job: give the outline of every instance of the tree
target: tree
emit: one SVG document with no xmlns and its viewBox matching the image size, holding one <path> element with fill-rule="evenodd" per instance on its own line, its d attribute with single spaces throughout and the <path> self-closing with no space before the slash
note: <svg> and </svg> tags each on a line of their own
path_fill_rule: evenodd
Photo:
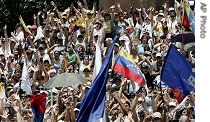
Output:
<svg viewBox="0 0 210 122">
<path fill-rule="evenodd" d="M 26 25 L 30 25 L 33 24 L 33 14 L 37 14 L 40 11 L 44 12 L 46 14 L 48 10 L 52 10 L 53 8 L 51 4 L 50 3 L 51 0 L 45 0 L 47 1 L 39 0 L 0 0 L 0 19 L 1 17 L 0 26 L 0 36 L 3 36 L 3 28 L 6 23 L 8 27 L 8 34 L 10 34 L 10 32 L 14 31 L 15 28 L 14 28 L 17 23 L 19 23 L 19 16 L 21 15 Z M 67 8 L 71 4 L 71 0 L 53 0 L 57 5 L 59 9 L 59 11 L 62 11 Z"/>
</svg>

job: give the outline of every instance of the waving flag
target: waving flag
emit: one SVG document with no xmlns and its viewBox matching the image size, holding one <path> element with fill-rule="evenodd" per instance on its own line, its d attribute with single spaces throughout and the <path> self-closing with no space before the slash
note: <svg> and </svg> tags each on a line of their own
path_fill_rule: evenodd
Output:
<svg viewBox="0 0 210 122">
<path fill-rule="evenodd" d="M 161 80 L 171 88 L 176 90 L 174 90 L 177 94 L 177 89 L 181 90 L 181 91 L 184 96 L 188 95 L 191 91 L 195 91 L 195 71 L 194 73 L 193 68 L 191 65 L 183 55 L 178 51 L 174 45 L 170 45 L 166 58 L 164 62 L 161 74 Z"/>
<path fill-rule="evenodd" d="M 95 57 L 95 63 L 93 72 L 92 81 L 94 81 L 94 80 L 100 71 L 102 64 L 102 60 L 100 46 L 101 46 L 100 43 L 101 37 L 99 36 L 98 40 L 95 45 L 96 46 Z M 106 117 L 105 112 L 104 113 L 103 117 L 96 121 L 97 122 L 106 122 Z M 103 110 L 105 111 L 105 109 Z"/>
<path fill-rule="evenodd" d="M 27 69 L 27 65 L 26 62 L 24 62 L 22 72 L 22 74 L 21 79 L 22 77 L 21 85 L 21 89 L 26 92 L 26 95 L 31 95 L 32 93 L 31 84 L 29 76 Z"/>
<path fill-rule="evenodd" d="M 79 113 L 77 118 L 77 122 L 94 122 L 98 120 L 103 117 L 105 108 L 105 101 L 106 89 L 106 85 L 108 77 L 108 71 L 111 60 L 110 60 L 112 55 L 115 42 L 117 36 L 116 36 L 111 46 L 110 47 L 109 51 L 106 56 L 102 64 L 100 71 L 96 77 L 95 78 L 91 87 L 83 99 L 81 105 Z"/>
<path fill-rule="evenodd" d="M 145 80 L 140 70 L 133 60 L 131 56 L 122 48 L 121 49 L 119 53 L 119 55 L 113 67 L 113 70 L 118 73 L 120 74 L 124 77 L 129 79 L 135 82 L 140 83 L 141 86 L 145 86 L 146 84 Z"/>
<path fill-rule="evenodd" d="M 195 34 L 195 17 L 192 10 L 191 11 L 190 5 L 187 0 L 186 2 L 185 0 L 184 5 L 184 11 L 182 12 L 184 12 L 183 16 L 183 20 L 182 25 L 185 27 L 190 27 L 193 33 Z"/>
<path fill-rule="evenodd" d="M 27 33 L 32 34 L 30 30 L 29 30 L 25 24 L 25 23 L 22 18 L 22 16 L 19 17 L 20 22 L 22 25 L 24 29 Z"/>
<path fill-rule="evenodd" d="M 30 101 L 31 107 L 34 114 L 34 122 L 43 122 L 44 115 L 46 108 L 46 100 L 47 94 L 45 93 L 43 93 L 39 95 L 33 95 L 31 96 Z"/>
</svg>

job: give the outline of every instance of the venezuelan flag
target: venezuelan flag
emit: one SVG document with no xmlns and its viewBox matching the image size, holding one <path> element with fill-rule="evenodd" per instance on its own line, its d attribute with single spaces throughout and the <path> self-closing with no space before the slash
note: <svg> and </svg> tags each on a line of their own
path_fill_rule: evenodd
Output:
<svg viewBox="0 0 210 122">
<path fill-rule="evenodd" d="M 22 25 L 25 31 L 26 32 L 30 34 L 32 34 L 30 30 L 29 30 L 25 24 L 25 23 L 22 18 L 22 16 L 19 17 L 20 22 Z"/>
<path fill-rule="evenodd" d="M 118 73 L 122 75 L 122 76 L 131 80 L 138 83 L 142 86 L 145 86 L 146 84 L 145 80 L 140 70 L 133 60 L 131 56 L 122 48 L 121 49 L 119 53 L 119 55 L 113 67 L 113 70 Z"/>
<path fill-rule="evenodd" d="M 188 1 L 184 1 L 184 8 L 183 21 L 182 25 L 185 27 L 190 27 L 193 33 L 195 33 L 195 17 L 192 10 L 191 9 L 189 4 Z"/>
</svg>

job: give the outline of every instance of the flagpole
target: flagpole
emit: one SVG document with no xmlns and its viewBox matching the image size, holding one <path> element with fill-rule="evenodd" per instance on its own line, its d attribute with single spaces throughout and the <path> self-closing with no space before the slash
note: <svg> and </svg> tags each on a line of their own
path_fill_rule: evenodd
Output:
<svg viewBox="0 0 210 122">
<path fill-rule="evenodd" d="M 162 90 L 162 86 L 161 79 L 160 80 L 160 88 L 161 94 L 161 98 L 163 102 L 162 101 L 163 105 L 163 107 L 165 103 L 164 100 Z M 161 77 L 161 73 L 160 76 Z"/>
<path fill-rule="evenodd" d="M 50 98 L 51 106 L 53 106 L 53 97 L 52 88 L 50 91 Z"/>
<path fill-rule="evenodd" d="M 182 19 L 181 23 L 182 27 L 181 26 L 182 36 L 182 42 L 181 40 L 182 44 L 183 45 L 184 45 L 183 40 L 184 39 L 183 34 L 184 30 L 184 26 L 182 25 L 184 20 L 184 2 L 185 1 L 181 0 L 182 14 Z"/>
</svg>

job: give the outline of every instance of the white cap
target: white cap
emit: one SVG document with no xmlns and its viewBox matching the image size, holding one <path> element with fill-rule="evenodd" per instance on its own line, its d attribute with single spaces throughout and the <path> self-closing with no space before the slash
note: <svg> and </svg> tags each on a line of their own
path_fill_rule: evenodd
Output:
<svg viewBox="0 0 210 122">
<path fill-rule="evenodd" d="M 160 112 L 154 112 L 153 114 L 153 118 L 162 118 L 162 116 Z"/>
<path fill-rule="evenodd" d="M 162 57 L 162 54 L 161 53 L 157 53 L 156 56 L 157 57 Z"/>
<path fill-rule="evenodd" d="M 167 10 L 169 11 L 173 11 L 174 9 L 175 8 L 171 7 Z"/>
<path fill-rule="evenodd" d="M 169 102 L 169 106 L 172 106 L 176 107 L 176 102 Z"/>
</svg>

